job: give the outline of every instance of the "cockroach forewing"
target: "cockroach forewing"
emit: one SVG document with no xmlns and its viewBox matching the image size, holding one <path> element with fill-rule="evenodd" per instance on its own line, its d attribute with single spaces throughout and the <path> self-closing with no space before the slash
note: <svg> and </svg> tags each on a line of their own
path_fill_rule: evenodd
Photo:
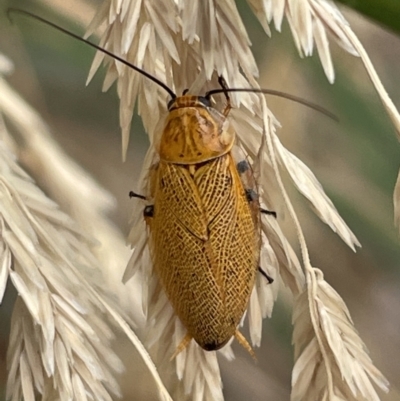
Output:
<svg viewBox="0 0 400 401">
<path fill-rule="evenodd" d="M 151 226 L 151 251 L 154 267 L 177 314 L 192 337 L 205 349 L 217 349 L 223 346 L 234 334 L 246 308 L 253 287 L 259 256 L 258 233 L 240 176 L 230 153 L 198 166 L 192 176 L 189 166 L 161 162 L 154 171 L 154 216 Z"/>
</svg>

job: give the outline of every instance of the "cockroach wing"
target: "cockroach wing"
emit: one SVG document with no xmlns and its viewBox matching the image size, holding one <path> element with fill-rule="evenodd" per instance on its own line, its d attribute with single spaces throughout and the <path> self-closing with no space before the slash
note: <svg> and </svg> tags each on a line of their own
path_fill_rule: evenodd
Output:
<svg viewBox="0 0 400 401">
<path fill-rule="evenodd" d="M 225 345 L 234 334 L 247 306 L 258 265 L 260 232 L 253 218 L 242 182 L 230 153 L 209 161 L 193 166 L 168 163 L 161 161 L 152 171 L 152 195 L 154 199 L 154 216 L 150 225 L 152 259 L 155 270 L 174 309 L 191 336 L 206 350 L 216 350 Z"/>
</svg>

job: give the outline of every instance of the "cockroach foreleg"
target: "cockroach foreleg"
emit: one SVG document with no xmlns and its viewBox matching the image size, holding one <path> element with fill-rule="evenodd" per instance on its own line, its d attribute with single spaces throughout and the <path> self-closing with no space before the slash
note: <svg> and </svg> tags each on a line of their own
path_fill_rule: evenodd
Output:
<svg viewBox="0 0 400 401">
<path fill-rule="evenodd" d="M 255 354 L 251 346 L 243 335 L 243 333 L 242 335 L 238 329 L 237 329 L 234 336 L 236 336 L 235 337 L 239 343 L 241 345 L 246 349 L 255 361 L 257 361 L 256 355 Z"/>
<path fill-rule="evenodd" d="M 267 280 L 269 284 L 272 284 L 274 281 L 275 280 L 271 277 L 270 277 L 259 265 L 258 270 Z"/>
<path fill-rule="evenodd" d="M 220 85 L 224 91 L 223 93 L 224 93 L 227 103 L 222 113 L 225 117 L 228 115 L 232 107 L 231 105 L 231 101 L 227 91 L 226 91 L 228 88 L 227 84 L 225 80 L 222 76 L 219 76 L 218 81 Z"/>
<path fill-rule="evenodd" d="M 186 334 L 176 349 L 174 353 L 171 357 L 170 359 L 171 361 L 181 352 L 186 349 L 192 339 L 192 337 L 190 334 Z"/>
</svg>

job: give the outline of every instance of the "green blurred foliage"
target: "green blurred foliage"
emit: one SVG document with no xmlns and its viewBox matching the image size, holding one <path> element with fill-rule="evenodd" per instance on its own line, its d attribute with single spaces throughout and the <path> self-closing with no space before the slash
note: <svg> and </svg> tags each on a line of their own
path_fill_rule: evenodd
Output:
<svg viewBox="0 0 400 401">
<path fill-rule="evenodd" d="M 370 18 L 377 23 L 398 33 L 400 33 L 400 2 L 397 0 L 337 0 L 338 3 L 341 3 L 361 13 Z"/>
</svg>

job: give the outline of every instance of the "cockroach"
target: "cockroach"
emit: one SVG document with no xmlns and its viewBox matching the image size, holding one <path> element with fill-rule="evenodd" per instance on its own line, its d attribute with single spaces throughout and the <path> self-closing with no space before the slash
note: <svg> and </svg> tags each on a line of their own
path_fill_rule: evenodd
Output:
<svg viewBox="0 0 400 401">
<path fill-rule="evenodd" d="M 231 108 L 229 98 L 222 113 L 212 107 L 209 94 L 202 96 L 183 95 L 172 99 L 168 106 L 169 113 L 157 148 L 160 161 L 150 170 L 150 198 L 154 203 L 145 210 L 145 217 L 150 230 L 150 251 L 155 271 L 175 311 L 187 330 L 187 334 L 179 345 L 176 353 L 185 348 L 192 338 L 205 350 L 219 350 L 234 336 L 252 353 L 250 346 L 237 328 L 247 307 L 259 265 L 259 257 L 261 244 L 260 207 L 255 179 L 249 164 L 244 158 L 239 161 L 233 155 L 236 134 L 226 119 Z M 131 191 L 131 196 L 139 196 Z"/>
<path fill-rule="evenodd" d="M 325 109 L 293 96 L 274 91 L 261 89 L 227 88 L 223 78 L 219 80 L 222 88 L 209 91 L 203 96 L 184 95 L 178 96 L 161 81 L 123 59 L 96 45 L 40 17 L 22 10 L 12 9 L 8 11 L 28 15 L 84 42 L 130 67 L 162 87 L 171 97 L 168 106 L 168 114 L 160 140 L 156 146 L 160 160 L 151 168 L 149 176 L 149 198 L 130 191 L 130 196 L 150 200 L 152 204 L 145 207 L 144 214 L 150 233 L 150 250 L 152 262 L 156 273 L 168 298 L 187 331 L 175 354 L 183 350 L 193 338 L 204 350 L 213 351 L 222 348 L 233 336 L 253 355 L 252 349 L 238 328 L 248 304 L 258 270 L 269 281 L 273 281 L 259 266 L 261 242 L 260 213 L 275 214 L 261 208 L 256 184 L 250 164 L 243 158 L 239 160 L 234 156 L 236 135 L 227 118 L 231 107 L 228 92 L 252 92 L 276 95 L 299 102 L 331 116 Z M 226 107 L 220 112 L 211 105 L 211 96 L 223 92 L 226 98 Z"/>
<path fill-rule="evenodd" d="M 247 196 L 232 153 L 236 135 L 226 119 L 230 108 L 229 103 L 221 114 L 213 107 L 208 97 L 184 95 L 173 99 L 168 108 L 169 112 L 158 148 L 160 160 L 150 173 L 150 196 L 154 201 L 153 217 L 150 221 L 150 250 L 155 270 L 174 309 L 187 330 L 187 334 L 178 349 L 184 348 L 192 338 L 205 350 L 217 350 L 224 346 L 233 335 L 248 348 L 248 344 L 238 331 L 237 327 L 247 307 L 258 267 L 261 242 L 259 196 L 251 199 Z"/>
</svg>

